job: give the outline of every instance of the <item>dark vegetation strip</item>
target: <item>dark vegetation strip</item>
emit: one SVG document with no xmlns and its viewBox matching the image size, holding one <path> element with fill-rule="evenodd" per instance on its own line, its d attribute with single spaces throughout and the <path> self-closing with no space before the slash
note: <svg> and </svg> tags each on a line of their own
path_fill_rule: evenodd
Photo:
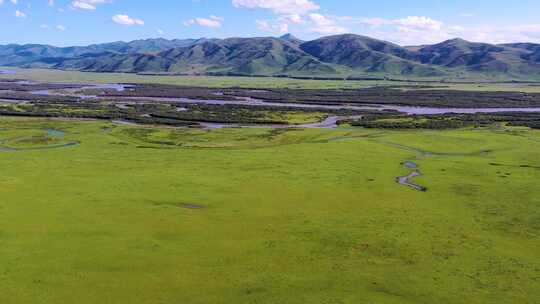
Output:
<svg viewBox="0 0 540 304">
<path fill-rule="evenodd" d="M 223 89 L 184 87 L 168 85 L 145 84 L 132 86 L 123 91 L 111 89 L 83 89 L 84 94 L 99 95 L 100 99 L 84 98 L 77 96 L 35 94 L 36 91 L 70 89 L 71 91 L 83 88 L 82 85 L 30 83 L 18 81 L 0 81 L 0 99 L 29 102 L 24 104 L 0 103 L 0 115 L 43 117 L 85 118 L 127 121 L 144 124 L 160 124 L 176 126 L 195 126 L 196 122 L 242 124 L 278 125 L 287 123 L 285 115 L 289 113 L 324 113 L 328 115 L 343 116 L 362 115 L 362 119 L 346 121 L 354 126 L 389 129 L 444 129 L 485 126 L 495 123 L 507 123 L 512 126 L 523 126 L 540 129 L 540 113 L 515 113 L 420 115 L 410 116 L 388 111 L 361 111 L 287 107 L 232 105 L 182 103 L 182 111 L 178 111 L 178 102 L 172 101 L 145 100 L 144 97 L 179 98 L 206 100 L 235 100 L 239 97 L 247 97 L 282 103 L 329 104 L 397 104 L 415 106 L 446 107 L 519 107 L 540 106 L 540 94 L 530 94 L 510 92 L 473 92 L 438 90 L 418 90 L 422 86 L 400 86 L 353 90 L 337 90 L 239 89 L 235 88 Z M 130 100 L 129 97 L 142 98 Z"/>
<path fill-rule="evenodd" d="M 327 105 L 354 104 L 360 105 L 365 104 L 381 104 L 411 106 L 475 108 L 518 107 L 540 107 L 540 93 L 500 92 L 482 92 L 435 89 L 431 90 L 420 90 L 431 87 L 423 86 L 389 86 L 364 89 L 342 89 L 338 90 L 328 89 L 267 89 L 265 90 L 232 88 L 224 89 L 184 87 L 168 85 L 144 84 L 135 86 L 132 90 L 118 91 L 114 90 L 86 91 L 90 94 L 101 93 L 102 96 L 117 97 L 151 97 L 174 98 L 184 98 L 206 100 L 235 100 L 239 97 L 247 97 L 271 102 L 284 103 L 298 103 Z"/>
<path fill-rule="evenodd" d="M 492 125 L 496 123 L 506 123 L 510 126 L 520 126 L 529 127 L 535 129 L 540 129 L 540 113 L 526 113 L 513 112 L 509 113 L 488 113 L 466 114 L 423 115 L 395 115 L 386 113 L 365 115 L 360 119 L 352 121 L 348 121 L 351 125 L 360 127 L 380 129 L 454 129 L 468 127 L 483 127 Z"/>
<path fill-rule="evenodd" d="M 521 107 L 533 107 L 540 106 L 540 93 L 528 94 L 516 92 L 485 92 L 442 90 L 421 90 L 415 89 L 403 90 L 397 87 L 378 87 L 369 89 L 349 90 L 297 90 L 275 89 L 262 92 L 257 91 L 237 90 L 224 91 L 224 95 L 229 95 L 255 98 L 273 102 L 319 104 L 379 104 L 413 106 L 434 107 L 472 108 Z"/>
<path fill-rule="evenodd" d="M 56 90 L 71 89 L 75 89 L 84 87 L 83 85 L 73 84 L 65 84 L 43 83 L 39 83 L 31 82 L 23 80 L 0 80 L 0 90 L 9 90 L 21 92 L 28 92 L 46 90 Z"/>
<path fill-rule="evenodd" d="M 235 105 L 214 105 L 182 103 L 182 111 L 178 111 L 178 103 L 163 103 L 157 102 L 143 103 L 139 101 L 132 104 L 126 104 L 124 99 L 121 104 L 106 100 L 99 100 L 75 99 L 70 97 L 49 95 L 45 96 L 29 94 L 20 97 L 31 103 L 20 104 L 14 103 L 0 104 L 0 115 L 11 116 L 46 117 L 81 118 L 87 119 L 120 120 L 143 124 L 160 124 L 174 126 L 195 126 L 199 122 L 215 123 L 275 125 L 286 124 L 287 120 L 286 116 L 290 114 L 300 114 L 321 113 L 319 109 L 303 109 L 283 107 L 278 108 L 261 106 L 254 108 L 249 106 Z M 350 115 L 357 114 L 357 112 L 348 110 L 325 110 L 326 115 Z"/>
</svg>

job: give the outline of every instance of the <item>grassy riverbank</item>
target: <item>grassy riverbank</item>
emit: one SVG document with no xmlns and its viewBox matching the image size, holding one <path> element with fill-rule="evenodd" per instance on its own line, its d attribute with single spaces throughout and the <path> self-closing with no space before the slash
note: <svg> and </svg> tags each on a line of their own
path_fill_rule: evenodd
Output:
<svg viewBox="0 0 540 304">
<path fill-rule="evenodd" d="M 389 131 L 357 129 L 258 130 L 254 129 L 192 130 L 114 125 L 103 121 L 73 121 L 2 118 L 0 122 L 0 146 L 20 149 L 0 151 L 0 273 L 0 303 L 393 303 L 534 303 L 540 301 L 540 187 L 540 132 L 522 128 L 495 127 L 447 131 Z M 413 181 L 428 188 L 424 193 L 396 183 L 394 178 L 410 174 L 403 161 L 415 161 L 423 175 Z M 56 147 L 63 143 L 77 143 L 67 147 Z"/>
</svg>

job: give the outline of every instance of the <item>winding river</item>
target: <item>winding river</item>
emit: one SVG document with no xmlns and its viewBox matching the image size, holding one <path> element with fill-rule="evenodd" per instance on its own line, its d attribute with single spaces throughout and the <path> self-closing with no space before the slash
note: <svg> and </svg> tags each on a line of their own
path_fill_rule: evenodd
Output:
<svg viewBox="0 0 540 304">
<path fill-rule="evenodd" d="M 385 111 L 397 111 L 405 114 L 416 115 L 459 114 L 491 113 L 512 112 L 540 112 L 540 107 L 492 108 L 458 108 L 452 107 L 448 108 L 408 106 L 380 104 L 353 105 L 349 104 L 336 105 L 291 103 L 267 102 L 263 100 L 247 97 L 238 97 L 234 100 L 211 100 L 180 98 L 148 97 L 113 97 L 120 102 L 117 104 L 124 104 L 153 101 L 157 102 L 198 104 L 219 105 L 267 106 L 306 109 L 353 110 L 366 111 L 364 110 Z M 72 96 L 84 99 L 103 99 L 112 97 L 107 97 L 77 93 L 78 90 L 93 89 L 112 89 L 121 92 L 135 85 L 108 83 L 110 84 L 91 84 L 83 85 L 76 89 L 54 90 L 42 90 L 32 91 L 33 94 L 40 95 Z"/>
<path fill-rule="evenodd" d="M 96 99 L 101 100 L 114 98 L 114 104 L 120 108 L 124 108 L 130 105 L 154 102 L 160 102 L 174 104 L 178 104 L 177 108 L 179 112 L 187 109 L 180 104 L 232 105 L 238 105 L 242 106 L 311 109 L 331 110 L 382 111 L 395 111 L 406 114 L 415 115 L 462 114 L 516 112 L 540 113 L 540 107 L 528 107 L 510 108 L 506 107 L 496 108 L 450 108 L 428 107 L 409 106 L 380 104 L 366 104 L 362 105 L 346 104 L 335 105 L 269 102 L 249 97 L 237 97 L 232 100 L 222 100 L 218 99 L 221 94 L 216 92 L 216 99 L 212 100 L 181 98 L 143 97 L 129 97 L 125 96 L 113 97 L 101 96 L 81 93 L 82 90 L 87 90 L 91 89 L 100 90 L 114 90 L 121 92 L 135 86 L 135 85 L 117 83 L 97 84 L 86 84 L 60 83 L 69 86 L 73 88 L 40 90 L 30 91 L 35 95 L 64 96 L 71 96 L 83 99 Z M 362 116 L 329 116 L 323 122 L 307 124 L 297 125 L 298 127 L 311 128 L 336 128 L 338 121 L 348 119 L 360 118 Z M 210 128 L 241 127 L 276 128 L 286 128 L 291 125 L 259 125 L 255 126 L 251 125 L 226 124 L 218 123 L 200 123 L 201 127 Z M 26 100 L 5 99 L 4 97 L 0 102 L 15 102 L 24 103 L 30 101 Z M 41 83 L 23 80 L 15 83 L 29 85 L 36 85 Z"/>
</svg>

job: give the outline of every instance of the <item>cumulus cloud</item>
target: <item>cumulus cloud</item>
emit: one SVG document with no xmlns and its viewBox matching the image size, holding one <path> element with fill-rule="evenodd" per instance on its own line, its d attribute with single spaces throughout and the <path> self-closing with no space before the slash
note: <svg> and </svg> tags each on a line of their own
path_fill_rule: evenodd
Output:
<svg viewBox="0 0 540 304">
<path fill-rule="evenodd" d="M 346 33 L 347 29 L 337 24 L 335 20 L 327 16 L 317 13 L 312 13 L 308 15 L 312 25 L 310 28 L 310 32 L 326 35 Z"/>
<path fill-rule="evenodd" d="M 410 16 L 405 18 L 401 19 L 394 20 L 393 23 L 409 28 L 417 29 L 434 30 L 440 30 L 443 24 L 444 23 L 424 16 Z"/>
<path fill-rule="evenodd" d="M 357 33 L 402 44 L 419 44 L 437 42 L 450 38 L 452 35 L 449 27 L 442 22 L 426 16 L 409 16 L 398 19 L 387 19 L 378 17 L 366 18 L 358 18 L 345 16 L 336 18 L 341 24 L 354 25 L 355 33 Z"/>
<path fill-rule="evenodd" d="M 290 23 L 295 24 L 301 24 L 305 23 L 305 21 L 303 17 L 301 15 L 297 14 L 292 14 L 288 15 L 283 15 L 278 18 L 281 21 Z"/>
<path fill-rule="evenodd" d="M 272 20 L 256 20 L 257 28 L 262 31 L 279 33 L 288 32 L 290 25 L 297 26 L 315 23 L 317 25 L 312 28 L 311 32 L 324 32 L 331 33 L 342 32 L 344 29 L 330 22 L 326 24 L 320 24 L 325 21 L 317 16 L 326 17 L 316 13 L 320 8 L 318 4 L 311 0 L 232 0 L 233 6 L 238 8 L 259 9 L 269 10 L 278 16 Z"/>
<path fill-rule="evenodd" d="M 62 32 L 67 30 L 67 28 L 63 25 L 57 25 L 53 28 L 47 24 L 41 24 L 40 27 L 41 29 L 48 30 L 54 29 Z"/>
<path fill-rule="evenodd" d="M 309 12 L 318 10 L 320 6 L 314 2 L 309 0 L 233 0 L 232 2 L 234 7 L 241 8 L 248 8 L 253 9 L 257 8 L 270 10 L 278 14 L 290 15 L 295 14 L 305 14 Z"/>
<path fill-rule="evenodd" d="M 97 5 L 102 4 L 109 2 L 109 0 L 75 0 L 71 2 L 71 6 L 73 9 L 92 10 L 96 10 L 97 6 Z"/>
<path fill-rule="evenodd" d="M 360 18 L 344 16 L 345 17 L 335 17 L 334 20 L 341 26 L 351 26 L 356 33 L 390 41 L 404 45 L 431 44 L 458 37 L 466 40 L 493 43 L 502 43 L 522 41 L 540 42 L 540 24 L 536 24 L 505 26 L 478 26 L 448 25 L 441 21 L 425 16 L 410 16 L 398 19 L 372 18 Z"/>
<path fill-rule="evenodd" d="M 521 42 L 540 42 L 540 24 L 523 24 L 525 25 L 501 26 L 489 26 L 467 27 L 452 27 L 447 30 L 454 30 L 454 36 L 458 36 L 468 40 L 485 42 L 496 43 Z"/>
<path fill-rule="evenodd" d="M 222 26 L 222 22 L 224 21 L 224 18 L 213 15 L 212 15 L 207 18 L 200 18 L 200 17 L 188 20 L 184 22 L 184 25 L 187 26 L 197 25 L 205 27 L 214 28 L 218 28 Z"/>
<path fill-rule="evenodd" d="M 225 20 L 224 19 L 223 17 L 219 17 L 214 15 L 210 15 L 210 17 L 208 17 L 212 20 L 219 21 L 221 22 Z"/>
<path fill-rule="evenodd" d="M 112 17 L 113 22 L 117 23 L 117 24 L 129 26 L 138 25 L 144 25 L 144 21 L 140 19 L 131 18 L 131 17 L 125 14 L 118 14 Z"/>
<path fill-rule="evenodd" d="M 25 18 L 28 16 L 25 13 L 18 10 L 16 10 L 15 13 L 15 17 L 20 18 Z"/>
<path fill-rule="evenodd" d="M 363 18 L 358 21 L 358 22 L 363 24 L 368 25 L 373 28 L 376 28 L 385 25 L 392 24 L 392 21 L 383 18 L 379 18 L 375 17 L 376 18 Z M 340 20 L 345 21 L 355 21 L 356 19 L 357 18 L 349 17 L 340 17 Z"/>
<path fill-rule="evenodd" d="M 424 16 L 409 16 L 404 18 L 398 19 L 387 19 L 375 17 L 376 18 L 364 18 L 344 17 L 340 17 L 339 19 L 346 22 L 348 21 L 350 22 L 363 24 L 374 28 L 391 25 L 396 26 L 400 26 L 409 29 L 436 30 L 440 30 L 444 24 L 443 22 Z"/>
<path fill-rule="evenodd" d="M 256 24 L 257 24 L 259 30 L 266 32 L 277 33 L 288 33 L 289 29 L 288 24 L 284 23 L 271 23 L 270 21 L 266 20 L 256 20 Z"/>
</svg>

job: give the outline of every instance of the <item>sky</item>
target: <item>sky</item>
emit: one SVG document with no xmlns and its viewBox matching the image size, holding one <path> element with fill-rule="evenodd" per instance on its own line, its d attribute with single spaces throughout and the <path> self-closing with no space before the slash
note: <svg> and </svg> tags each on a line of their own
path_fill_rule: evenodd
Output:
<svg viewBox="0 0 540 304">
<path fill-rule="evenodd" d="M 0 0 L 0 44 L 17 43 L 38 43 L 65 46 L 162 37 L 167 39 L 275 36 L 291 33 L 302 39 L 309 40 L 324 36 L 346 33 L 353 33 L 386 40 L 403 45 L 415 45 L 436 43 L 457 37 L 472 41 L 495 43 L 516 42 L 540 42 L 540 1 L 535 0 L 330 0 L 108 0 Z"/>
</svg>

